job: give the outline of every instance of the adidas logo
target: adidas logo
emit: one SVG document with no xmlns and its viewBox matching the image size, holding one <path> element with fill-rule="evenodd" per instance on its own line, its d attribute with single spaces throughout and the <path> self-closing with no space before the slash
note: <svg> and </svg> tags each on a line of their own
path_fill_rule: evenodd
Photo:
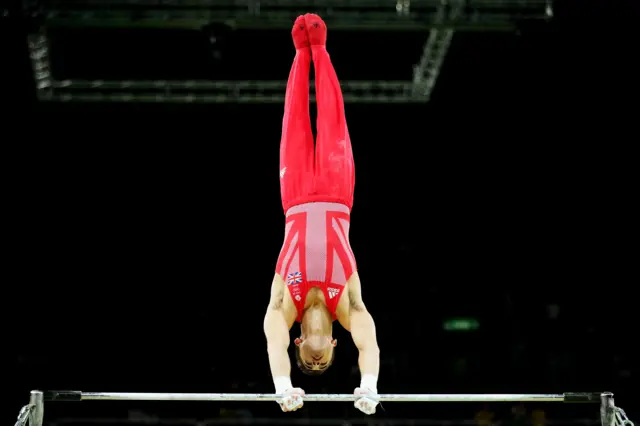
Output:
<svg viewBox="0 0 640 426">
<path fill-rule="evenodd" d="M 281 169 L 280 174 L 280 178 L 283 178 L 286 172 L 286 167 L 285 167 Z"/>
<path fill-rule="evenodd" d="M 328 292 L 330 299 L 332 299 L 336 296 L 338 295 L 339 291 L 338 289 L 332 288 L 328 288 Z"/>
</svg>

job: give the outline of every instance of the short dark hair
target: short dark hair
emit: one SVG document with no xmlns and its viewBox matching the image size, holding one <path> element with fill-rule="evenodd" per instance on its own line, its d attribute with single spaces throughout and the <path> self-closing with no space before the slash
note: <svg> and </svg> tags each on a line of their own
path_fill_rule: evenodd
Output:
<svg viewBox="0 0 640 426">
<path fill-rule="evenodd" d="M 306 365 L 302 359 L 300 353 L 300 349 L 298 345 L 296 345 L 295 348 L 296 363 L 300 370 L 306 375 L 313 376 L 317 376 L 323 374 L 332 364 L 334 360 L 335 356 L 335 348 L 333 348 L 331 358 L 324 369 L 313 369 Z"/>
</svg>

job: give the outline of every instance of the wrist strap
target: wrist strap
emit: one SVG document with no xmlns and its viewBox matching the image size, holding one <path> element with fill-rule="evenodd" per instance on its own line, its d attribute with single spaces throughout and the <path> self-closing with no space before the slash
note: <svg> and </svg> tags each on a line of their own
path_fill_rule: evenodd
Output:
<svg viewBox="0 0 640 426">
<path fill-rule="evenodd" d="M 290 378 L 291 377 L 283 376 L 278 376 L 280 377 L 275 377 L 273 378 L 275 389 L 276 394 L 283 394 L 288 390 L 292 388 L 293 388 Z"/>
<path fill-rule="evenodd" d="M 362 376 L 360 386 L 362 388 L 366 388 L 373 392 L 377 394 L 377 383 L 378 377 L 374 375 L 368 374 L 366 374 Z"/>
</svg>

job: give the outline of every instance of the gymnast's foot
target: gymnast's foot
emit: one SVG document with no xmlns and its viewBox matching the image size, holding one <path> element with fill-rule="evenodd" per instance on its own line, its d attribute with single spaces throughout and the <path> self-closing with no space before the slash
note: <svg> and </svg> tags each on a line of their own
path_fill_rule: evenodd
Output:
<svg viewBox="0 0 640 426">
<path fill-rule="evenodd" d="M 301 15 L 296 20 L 293 26 L 292 32 L 292 36 L 294 44 L 296 50 L 307 49 L 311 46 L 310 45 L 306 26 L 305 17 Z"/>
<path fill-rule="evenodd" d="M 311 46 L 326 46 L 327 28 L 325 22 L 318 15 L 314 14 L 307 14 L 303 17 L 305 18 L 308 35 L 308 39 Z"/>
</svg>

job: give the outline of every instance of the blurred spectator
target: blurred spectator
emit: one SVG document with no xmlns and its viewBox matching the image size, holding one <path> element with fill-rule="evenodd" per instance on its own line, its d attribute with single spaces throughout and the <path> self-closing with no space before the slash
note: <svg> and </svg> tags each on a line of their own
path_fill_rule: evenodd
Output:
<svg viewBox="0 0 640 426">
<path fill-rule="evenodd" d="M 523 404 L 519 404 L 513 406 L 511 410 L 511 416 L 504 421 L 504 426 L 527 426 L 529 422 L 526 416 L 527 412 L 525 407 Z"/>
<path fill-rule="evenodd" d="M 546 418 L 546 414 L 544 410 L 540 409 L 536 409 L 532 411 L 531 416 L 531 422 L 532 426 L 546 426 L 547 422 Z"/>
<path fill-rule="evenodd" d="M 475 420 L 476 426 L 493 426 L 495 414 L 489 407 L 487 404 L 481 410 L 477 412 L 475 416 Z"/>
</svg>

